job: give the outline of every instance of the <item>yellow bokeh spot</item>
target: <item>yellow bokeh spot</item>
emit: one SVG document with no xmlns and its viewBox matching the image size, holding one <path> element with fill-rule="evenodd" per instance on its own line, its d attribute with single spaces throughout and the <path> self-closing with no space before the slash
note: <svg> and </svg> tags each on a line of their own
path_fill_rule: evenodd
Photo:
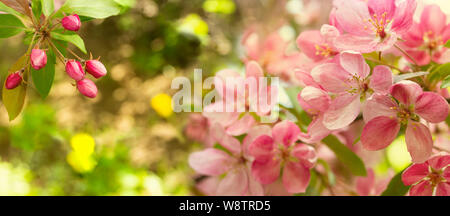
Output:
<svg viewBox="0 0 450 216">
<path fill-rule="evenodd" d="M 178 30 L 181 32 L 192 34 L 197 36 L 206 43 L 208 39 L 208 35 L 209 29 L 208 24 L 197 14 L 189 14 L 184 18 L 179 21 L 178 26 Z"/>
<path fill-rule="evenodd" d="M 172 104 L 172 97 L 164 93 L 159 93 L 161 94 L 158 94 L 151 99 L 151 106 L 157 113 L 159 115 L 165 118 L 166 118 L 170 117 L 173 113 Z"/>
<path fill-rule="evenodd" d="M 402 171 L 404 169 L 411 164 L 411 157 L 407 149 L 406 142 L 405 143 L 405 138 L 402 134 L 402 136 L 400 136 L 392 142 L 392 144 L 388 146 L 387 151 L 387 158 L 389 162 L 396 172 Z"/>
<path fill-rule="evenodd" d="M 88 134 L 82 133 L 78 134 L 76 134 L 76 135 L 72 137 L 70 143 L 72 148 L 74 152 L 78 152 L 76 153 L 82 155 L 86 155 L 88 156 L 94 153 L 95 145 L 95 141 L 93 137 Z"/>
<path fill-rule="evenodd" d="M 76 151 L 71 151 L 67 156 L 67 161 L 72 168 L 76 171 L 80 173 L 84 173 L 92 171 L 95 167 L 97 163 L 96 162 L 90 155 L 80 154 L 80 153 Z"/>
<path fill-rule="evenodd" d="M 232 13 L 235 11 L 235 5 L 233 1 L 231 0 L 206 0 L 203 4 L 203 9 L 208 12 L 213 13 L 231 14 Z"/>
</svg>

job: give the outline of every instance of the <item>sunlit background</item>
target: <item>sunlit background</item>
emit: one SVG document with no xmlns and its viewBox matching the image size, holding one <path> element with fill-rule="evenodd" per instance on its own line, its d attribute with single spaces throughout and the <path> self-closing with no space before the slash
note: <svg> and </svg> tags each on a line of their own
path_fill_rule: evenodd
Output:
<svg viewBox="0 0 450 216">
<path fill-rule="evenodd" d="M 107 67 L 109 74 L 97 82 L 99 94 L 94 101 L 81 96 L 65 74 L 62 65 L 58 65 L 55 82 L 47 99 L 41 99 L 35 91 L 30 91 L 25 111 L 15 120 L 10 123 L 4 105 L 0 109 L 0 195 L 200 195 L 194 186 L 198 178 L 187 164 L 188 154 L 202 145 L 185 135 L 185 128 L 189 118 L 188 113 L 173 113 L 170 104 L 174 90 L 169 89 L 172 79 L 178 76 L 193 77 L 194 68 L 203 68 L 204 76 L 212 75 L 221 68 L 242 68 L 243 47 L 239 44 L 245 31 L 251 28 L 257 28 L 263 33 L 278 31 L 288 40 L 292 40 L 291 49 L 296 50 L 295 39 L 300 31 L 319 27 L 328 20 L 328 13 L 331 8 L 331 0 L 141 0 L 128 0 L 130 7 L 119 16 L 85 23 L 80 33 L 93 54 L 100 57 Z M 0 70 L 3 81 L 9 66 L 27 49 L 21 40 L 22 34 L 0 42 Z M 390 169 L 401 170 L 407 166 L 410 160 L 401 137 L 387 149 L 388 161 L 376 165 L 378 173 L 387 173 Z M 424 1 L 438 3 L 444 12 L 450 13 L 450 2 L 440 0 Z"/>
</svg>

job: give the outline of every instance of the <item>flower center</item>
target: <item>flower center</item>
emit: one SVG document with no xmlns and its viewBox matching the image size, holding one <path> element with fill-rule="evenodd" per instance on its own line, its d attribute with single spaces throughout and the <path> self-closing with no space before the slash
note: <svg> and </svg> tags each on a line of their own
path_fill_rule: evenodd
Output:
<svg viewBox="0 0 450 216">
<path fill-rule="evenodd" d="M 387 35 L 385 29 L 388 24 L 392 22 L 392 20 L 386 19 L 386 17 L 387 13 L 385 11 L 380 17 L 376 14 L 373 15 L 373 18 L 370 18 L 367 20 L 364 21 L 367 22 L 371 24 L 372 25 L 371 28 L 376 34 L 376 35 L 382 39 L 384 39 Z M 363 29 L 368 29 L 370 26 L 371 25 L 367 25 L 363 27 L 365 28 Z"/>
<path fill-rule="evenodd" d="M 420 120 L 418 116 L 414 113 L 414 107 L 412 106 L 407 106 L 401 103 L 399 107 L 391 107 L 391 109 L 396 110 L 397 110 L 397 116 L 400 121 L 403 125 L 407 125 L 409 120 L 418 121 Z"/>
<path fill-rule="evenodd" d="M 428 177 L 430 182 L 431 182 L 432 186 L 435 186 L 441 182 L 444 181 L 444 178 L 442 178 L 441 173 L 441 171 L 431 170 L 433 171 L 429 173 L 427 177 Z"/>
<path fill-rule="evenodd" d="M 315 46 L 316 52 L 315 54 L 319 56 L 328 57 L 332 55 L 334 55 L 334 51 L 331 48 L 327 43 L 322 43 L 324 44 L 316 44 Z"/>
<path fill-rule="evenodd" d="M 444 45 L 444 43 L 442 39 L 442 36 L 435 36 L 433 32 L 431 31 L 427 31 L 426 33 L 425 31 L 423 38 L 425 46 L 425 48 L 430 49 L 428 50 L 432 51 L 436 49 L 443 45 Z"/>
</svg>

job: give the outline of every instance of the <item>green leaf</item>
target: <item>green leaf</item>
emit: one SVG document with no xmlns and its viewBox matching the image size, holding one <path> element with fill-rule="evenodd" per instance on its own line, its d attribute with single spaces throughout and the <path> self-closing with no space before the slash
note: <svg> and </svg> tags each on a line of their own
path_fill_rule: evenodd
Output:
<svg viewBox="0 0 450 216">
<path fill-rule="evenodd" d="M 422 76 L 429 74 L 428 72 L 415 72 L 413 73 L 409 73 L 398 75 L 394 75 L 394 83 L 400 82 L 400 81 L 409 79 Z"/>
<path fill-rule="evenodd" d="M 56 58 L 54 52 L 50 50 L 47 53 L 48 61 L 47 59 L 47 64 L 44 68 L 40 70 L 36 70 L 32 69 L 32 73 L 31 73 L 34 85 L 41 96 L 44 100 L 48 95 L 49 93 L 53 83 L 55 72 L 55 70 Z"/>
<path fill-rule="evenodd" d="M 441 85 L 441 88 L 446 88 L 450 87 L 450 75 L 446 77 L 443 81 Z"/>
<path fill-rule="evenodd" d="M 384 192 L 380 195 L 383 196 L 404 196 L 407 192 L 409 190 L 410 186 L 405 186 L 402 181 L 401 176 L 403 172 L 403 171 L 397 174 L 392 178 Z"/>
<path fill-rule="evenodd" d="M 7 38 L 15 35 L 18 34 L 23 31 L 25 27 L 24 26 L 22 22 L 15 16 L 10 14 L 0 14 L 0 38 Z"/>
<path fill-rule="evenodd" d="M 83 53 L 87 54 L 87 50 L 86 50 L 84 42 L 82 38 L 77 34 L 72 32 L 67 31 L 64 33 L 60 33 L 55 31 L 51 33 L 52 38 L 57 39 L 55 40 L 65 41 L 73 44 L 79 48 Z"/>
<path fill-rule="evenodd" d="M 54 11 L 55 10 L 54 5 L 54 0 L 40 0 L 41 2 L 42 7 L 42 11 L 46 17 L 49 17 Z"/>
<path fill-rule="evenodd" d="M 71 14 L 75 13 L 80 16 L 93 17 L 91 18 L 103 19 L 112 16 L 118 15 L 121 11 L 121 6 L 112 0 L 67 0 L 60 10 L 61 14 L 63 12 L 67 14 Z"/>
<path fill-rule="evenodd" d="M 346 146 L 340 142 L 337 138 L 331 135 L 329 135 L 329 136 L 322 140 L 322 142 L 328 146 L 336 155 L 339 161 L 343 163 L 354 175 L 359 176 L 366 176 L 366 171 L 365 166 L 362 160 L 352 151 Z"/>
<path fill-rule="evenodd" d="M 42 12 L 42 7 L 41 0 L 32 0 L 32 11 L 35 17 L 39 20 L 41 16 Z"/>
<path fill-rule="evenodd" d="M 10 121 L 14 120 L 21 112 L 23 108 L 25 100 L 26 94 L 26 87 L 23 83 L 14 89 L 6 89 L 4 82 L 2 94 L 2 99 L 9 116 Z M 28 58 L 28 54 L 24 54 L 9 70 L 9 75 L 24 68 L 26 65 Z M 27 81 L 27 77 L 26 75 L 29 68 L 25 68 L 24 77 L 23 76 L 24 81 Z"/>
<path fill-rule="evenodd" d="M 450 48 L 450 40 L 448 40 L 444 46 L 447 48 Z"/>
<path fill-rule="evenodd" d="M 445 63 L 447 64 L 443 64 L 437 67 L 428 75 L 428 79 L 431 81 L 439 80 L 443 80 L 445 78 L 450 75 L 450 63 Z"/>
</svg>

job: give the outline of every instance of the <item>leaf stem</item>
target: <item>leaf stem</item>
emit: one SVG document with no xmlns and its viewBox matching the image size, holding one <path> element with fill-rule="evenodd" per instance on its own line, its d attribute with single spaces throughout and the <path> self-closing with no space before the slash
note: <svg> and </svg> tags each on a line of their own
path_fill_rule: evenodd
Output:
<svg viewBox="0 0 450 216">
<path fill-rule="evenodd" d="M 68 48 L 67 47 L 67 51 L 71 52 L 70 53 L 81 61 L 83 62 L 86 60 L 80 57 L 70 49 Z"/>
<path fill-rule="evenodd" d="M 65 64 L 65 58 L 63 54 L 59 51 L 50 39 L 47 40 L 49 44 L 58 55 L 57 55 L 60 61 L 64 64 Z"/>
</svg>

